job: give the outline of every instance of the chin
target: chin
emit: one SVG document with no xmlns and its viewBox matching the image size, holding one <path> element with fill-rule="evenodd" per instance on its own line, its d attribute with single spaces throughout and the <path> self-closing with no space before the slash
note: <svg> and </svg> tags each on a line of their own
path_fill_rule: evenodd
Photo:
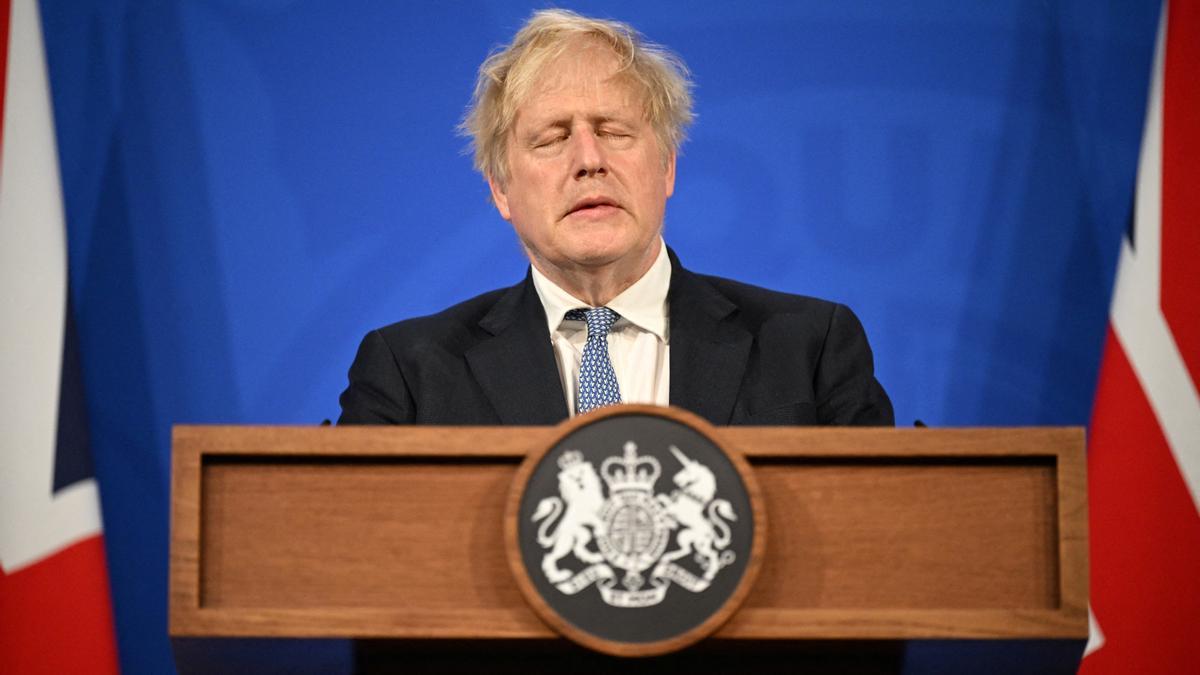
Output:
<svg viewBox="0 0 1200 675">
<path fill-rule="evenodd" d="M 605 265 L 616 261 L 628 256 L 635 247 L 621 236 L 614 236 L 613 232 L 600 233 L 596 232 L 589 236 L 579 236 L 562 248 L 564 256 L 580 264 L 597 265 Z"/>
<path fill-rule="evenodd" d="M 624 261 L 639 264 L 658 239 L 652 238 L 644 243 L 627 225 L 618 227 L 596 228 L 573 232 L 569 238 L 560 239 L 558 249 L 560 258 L 578 267 L 591 268 L 603 267 Z"/>
<path fill-rule="evenodd" d="M 585 252 L 576 252 L 569 256 L 569 260 L 577 267 L 590 268 L 596 268 L 608 266 L 621 260 L 625 257 L 621 254 L 608 251 L 589 251 Z"/>
</svg>

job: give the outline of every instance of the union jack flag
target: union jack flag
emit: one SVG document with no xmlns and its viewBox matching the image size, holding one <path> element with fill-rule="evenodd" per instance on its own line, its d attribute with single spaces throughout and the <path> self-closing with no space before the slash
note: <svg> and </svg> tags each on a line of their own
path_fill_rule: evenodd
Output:
<svg viewBox="0 0 1200 675">
<path fill-rule="evenodd" d="M 1163 7 L 1139 165 L 1135 205 L 1130 232 L 1123 242 L 1089 440 L 1089 475 L 1092 635 L 1080 673 L 1197 673 L 1197 640 L 1200 636 L 1200 373 L 1200 43 L 1200 4 L 1194 0 L 1172 0 Z"/>
<path fill-rule="evenodd" d="M 0 218 L 0 673 L 112 673 L 118 670 L 111 603 L 105 560 L 97 485 L 90 458 L 79 358 L 67 282 L 65 225 L 55 137 L 37 0 L 0 0 Z"/>
</svg>

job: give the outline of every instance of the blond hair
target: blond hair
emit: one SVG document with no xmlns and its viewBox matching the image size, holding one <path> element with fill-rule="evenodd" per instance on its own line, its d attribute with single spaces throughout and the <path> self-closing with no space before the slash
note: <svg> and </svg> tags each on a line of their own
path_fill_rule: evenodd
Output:
<svg viewBox="0 0 1200 675">
<path fill-rule="evenodd" d="M 644 91 L 645 116 L 655 133 L 664 160 L 679 149 L 685 137 L 685 131 L 693 118 L 690 80 L 686 66 L 679 57 L 664 47 L 647 41 L 630 25 L 617 21 L 589 18 L 567 10 L 549 9 L 535 12 L 514 37 L 513 42 L 492 52 L 480 66 L 472 101 L 459 128 L 461 133 L 470 138 L 475 167 L 486 177 L 504 184 L 507 179 L 506 138 L 515 118 L 517 109 L 532 88 L 542 68 L 563 54 L 574 40 L 591 38 L 610 48 L 619 59 L 619 71 Z"/>
</svg>

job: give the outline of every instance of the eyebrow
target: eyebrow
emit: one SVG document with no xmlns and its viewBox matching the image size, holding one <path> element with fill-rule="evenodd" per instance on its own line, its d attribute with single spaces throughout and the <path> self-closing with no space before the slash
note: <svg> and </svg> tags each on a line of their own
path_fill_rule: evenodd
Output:
<svg viewBox="0 0 1200 675">
<path fill-rule="evenodd" d="M 545 121 L 533 121 L 529 131 L 526 135 L 529 139 L 540 135 L 551 129 L 569 129 L 572 125 L 574 118 L 570 116 L 550 117 Z M 624 116 L 606 112 L 605 113 L 588 116 L 587 121 L 594 126 L 598 126 L 609 123 L 614 123 L 632 126 L 633 122 Z"/>
</svg>

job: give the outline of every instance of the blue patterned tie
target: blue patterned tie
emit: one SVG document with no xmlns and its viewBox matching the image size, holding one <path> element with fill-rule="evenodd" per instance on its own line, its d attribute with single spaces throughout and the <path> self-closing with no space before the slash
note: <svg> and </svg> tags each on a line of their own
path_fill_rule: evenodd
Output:
<svg viewBox="0 0 1200 675">
<path fill-rule="evenodd" d="M 585 321 L 588 329 L 587 340 L 583 350 L 578 379 L 577 414 L 584 414 L 596 408 L 621 403 L 621 396 L 618 384 L 608 351 L 607 336 L 611 327 L 620 316 L 606 306 L 592 309 L 572 309 L 565 314 L 565 319 Z"/>
</svg>

